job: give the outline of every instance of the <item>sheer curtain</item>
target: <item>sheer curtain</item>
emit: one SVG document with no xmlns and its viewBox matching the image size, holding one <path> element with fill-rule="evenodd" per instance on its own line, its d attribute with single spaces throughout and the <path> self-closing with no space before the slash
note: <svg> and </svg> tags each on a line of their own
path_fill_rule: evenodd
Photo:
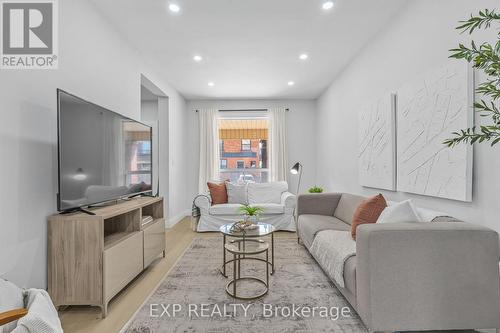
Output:
<svg viewBox="0 0 500 333">
<path fill-rule="evenodd" d="M 287 141 L 286 118 L 286 109 L 283 107 L 269 109 L 270 117 L 270 146 L 269 153 L 270 159 L 269 163 L 270 171 L 270 177 L 271 181 L 287 181 L 288 167 L 287 158 L 288 154 Z"/>
<path fill-rule="evenodd" d="M 206 109 L 198 111 L 199 123 L 200 145 L 200 156 L 199 161 L 200 165 L 199 170 L 199 193 L 204 193 L 207 189 L 207 181 L 219 178 L 219 167 L 220 159 L 218 125 L 218 117 L 219 113 L 217 109 Z"/>
</svg>

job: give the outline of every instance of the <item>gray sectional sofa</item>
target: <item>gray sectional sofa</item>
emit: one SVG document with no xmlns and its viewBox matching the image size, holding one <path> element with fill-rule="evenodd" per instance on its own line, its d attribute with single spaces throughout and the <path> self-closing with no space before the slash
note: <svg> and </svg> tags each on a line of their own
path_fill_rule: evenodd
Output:
<svg viewBox="0 0 500 333">
<path fill-rule="evenodd" d="M 358 227 L 355 254 L 343 262 L 343 288 L 333 281 L 361 318 L 370 331 L 450 330 L 455 329 L 500 329 L 500 317 L 499 237 L 497 232 L 487 228 L 459 221 L 446 216 L 436 216 L 432 222 L 371 224 L 365 224 Z M 298 237 L 309 251 L 319 233 L 326 230 L 341 230 L 350 231 L 354 211 L 365 197 L 343 193 L 299 195 L 297 205 L 297 227 Z M 328 245 L 334 253 L 336 243 Z"/>
</svg>

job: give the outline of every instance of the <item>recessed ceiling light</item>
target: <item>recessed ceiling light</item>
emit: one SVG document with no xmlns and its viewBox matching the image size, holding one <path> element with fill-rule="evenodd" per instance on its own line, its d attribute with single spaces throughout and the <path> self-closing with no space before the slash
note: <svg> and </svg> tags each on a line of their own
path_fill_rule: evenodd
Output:
<svg viewBox="0 0 500 333">
<path fill-rule="evenodd" d="M 180 6 L 174 3 L 170 3 L 168 7 L 170 11 L 174 13 L 178 13 L 180 10 Z"/>
<path fill-rule="evenodd" d="M 290 81 L 286 84 L 290 85 L 288 86 L 292 86 L 296 83 L 294 81 Z"/>
<path fill-rule="evenodd" d="M 322 7 L 324 10 L 328 10 L 332 9 L 334 5 L 333 1 L 327 1 L 323 3 Z"/>
<path fill-rule="evenodd" d="M 215 86 L 215 83 L 211 81 L 209 83 L 208 81 L 208 86 L 212 87 Z"/>
<path fill-rule="evenodd" d="M 300 54 L 299 58 L 300 60 L 304 60 L 308 59 L 308 54 L 302 53 L 304 54 Z"/>
<path fill-rule="evenodd" d="M 199 62 L 203 60 L 203 58 L 199 55 L 195 55 L 193 58 L 194 61 Z"/>
</svg>

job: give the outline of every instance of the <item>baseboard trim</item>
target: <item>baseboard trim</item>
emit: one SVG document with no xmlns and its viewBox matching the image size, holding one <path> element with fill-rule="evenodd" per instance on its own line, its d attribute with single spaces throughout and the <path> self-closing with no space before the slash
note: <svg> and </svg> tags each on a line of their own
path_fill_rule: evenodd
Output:
<svg viewBox="0 0 500 333">
<path fill-rule="evenodd" d="M 190 210 L 188 209 L 175 216 L 166 220 L 165 221 L 165 228 L 171 228 L 176 224 L 182 220 L 186 217 L 190 215 Z"/>
</svg>

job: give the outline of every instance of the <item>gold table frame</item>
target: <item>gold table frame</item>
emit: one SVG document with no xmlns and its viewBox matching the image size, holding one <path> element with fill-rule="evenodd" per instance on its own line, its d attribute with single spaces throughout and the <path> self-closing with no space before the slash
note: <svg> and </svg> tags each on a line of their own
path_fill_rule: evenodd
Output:
<svg viewBox="0 0 500 333">
<path fill-rule="evenodd" d="M 271 261 L 267 261 L 269 266 L 271 264 L 271 271 L 270 275 L 274 275 L 275 271 L 274 244 L 274 232 L 276 231 L 275 227 L 271 225 L 266 223 L 258 222 L 257 224 L 259 227 L 259 232 L 255 234 L 255 230 L 251 230 L 239 232 L 231 232 L 230 229 L 233 224 L 226 224 L 220 227 L 219 230 L 223 236 L 222 248 L 223 250 L 223 262 L 221 267 L 220 272 L 224 277 L 228 278 L 226 271 L 226 265 L 234 261 L 234 258 L 226 261 L 226 249 L 227 237 L 232 238 L 241 239 L 244 241 L 250 239 L 261 238 L 270 236 L 271 240 Z M 255 260 L 265 261 L 261 258 L 252 258 Z M 234 242 L 235 240 L 230 241 Z"/>
</svg>

